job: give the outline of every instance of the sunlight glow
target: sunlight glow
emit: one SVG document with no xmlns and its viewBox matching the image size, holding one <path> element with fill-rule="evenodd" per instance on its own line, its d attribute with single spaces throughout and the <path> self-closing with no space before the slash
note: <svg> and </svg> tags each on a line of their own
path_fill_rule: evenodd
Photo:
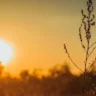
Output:
<svg viewBox="0 0 96 96">
<path fill-rule="evenodd" d="M 12 59 L 13 55 L 13 49 L 10 44 L 9 45 L 6 41 L 0 40 L 0 61 L 1 61 L 3 65 L 5 65 Z"/>
</svg>

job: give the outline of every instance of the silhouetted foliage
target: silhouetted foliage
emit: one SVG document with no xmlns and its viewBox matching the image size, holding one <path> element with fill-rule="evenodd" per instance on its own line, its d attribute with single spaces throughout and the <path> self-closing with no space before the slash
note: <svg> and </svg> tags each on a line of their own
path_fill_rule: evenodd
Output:
<svg viewBox="0 0 96 96">
<path fill-rule="evenodd" d="M 77 75 L 72 74 L 72 72 L 70 70 L 70 66 L 67 66 L 70 64 L 64 65 L 54 66 L 53 68 L 49 69 L 49 74 L 47 75 L 43 75 L 39 78 L 40 73 L 39 72 L 37 68 L 35 71 L 36 74 L 35 75 L 33 70 L 33 73 L 30 73 L 26 70 L 22 71 L 19 76 L 17 79 L 17 77 L 13 77 L 10 75 L 5 76 L 0 78 L 0 96 L 82 96 L 82 85 L 81 85 L 83 81 L 83 74 Z M 88 94 L 96 94 L 95 92 L 96 88 L 95 86 L 96 84 L 96 71 L 93 67 L 91 72 L 87 73 L 86 82 L 88 83 L 86 87 L 87 92 L 85 93 L 89 95 L 87 96 L 93 96 Z M 2 75 L 4 71 L 3 70 L 1 75 Z M 91 87 L 91 91 L 90 89 Z"/>
</svg>

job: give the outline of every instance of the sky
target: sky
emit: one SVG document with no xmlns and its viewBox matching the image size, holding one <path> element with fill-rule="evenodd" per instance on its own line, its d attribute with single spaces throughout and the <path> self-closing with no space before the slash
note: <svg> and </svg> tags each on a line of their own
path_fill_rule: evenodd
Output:
<svg viewBox="0 0 96 96">
<path fill-rule="evenodd" d="M 81 23 L 82 16 L 81 15 L 80 10 L 84 8 L 86 8 L 86 4 L 84 0 L 0 0 L 0 38 L 4 39 L 13 44 L 14 48 L 14 57 L 6 67 L 7 70 L 12 73 L 15 74 L 19 73 L 22 70 L 27 69 L 31 71 L 35 68 L 43 68 L 46 70 L 56 65 L 57 64 L 61 64 L 65 62 L 69 62 L 70 66 L 75 70 L 76 70 L 69 60 L 68 59 L 63 48 L 63 44 L 66 43 L 68 47 L 68 49 L 74 61 L 82 68 L 83 68 L 83 59 L 85 55 L 81 55 L 85 53 L 84 52 L 81 47 L 78 34 L 78 30 Z M 94 35 L 96 34 L 96 33 L 93 33 L 93 41 L 95 37 Z M 94 1 L 94 5 L 96 5 L 96 1 Z M 93 31 L 95 31 L 96 30 L 94 27 Z"/>
</svg>

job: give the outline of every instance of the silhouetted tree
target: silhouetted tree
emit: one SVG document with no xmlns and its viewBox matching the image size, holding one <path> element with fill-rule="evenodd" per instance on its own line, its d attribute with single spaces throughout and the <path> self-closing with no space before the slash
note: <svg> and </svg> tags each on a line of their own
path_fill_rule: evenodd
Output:
<svg viewBox="0 0 96 96">
<path fill-rule="evenodd" d="M 29 73 L 27 70 L 25 70 L 21 72 L 20 75 L 21 79 L 24 80 L 28 79 Z"/>
</svg>

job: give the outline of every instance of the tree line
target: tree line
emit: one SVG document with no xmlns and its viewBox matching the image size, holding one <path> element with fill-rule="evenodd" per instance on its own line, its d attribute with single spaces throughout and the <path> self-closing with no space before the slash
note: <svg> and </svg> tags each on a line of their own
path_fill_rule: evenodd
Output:
<svg viewBox="0 0 96 96">
<path fill-rule="evenodd" d="M 69 64 L 63 64 L 65 65 L 57 66 L 54 67 L 50 69 L 49 68 L 48 75 L 43 75 L 40 77 L 38 76 L 39 74 L 38 70 L 34 70 L 36 71 L 31 74 L 28 70 L 26 70 L 22 71 L 19 75 L 18 77 L 14 77 L 10 75 L 3 76 L 4 71 L 2 65 L 0 68 L 0 96 L 82 96 L 83 78 L 83 74 L 76 75 L 71 73 L 70 69 Z M 95 84 L 96 86 L 96 72 L 95 67 L 93 67 L 90 72 L 87 73 L 87 77 L 86 84 L 87 82 L 86 91 L 87 96 L 96 96 L 96 92 L 95 94 L 96 89 Z"/>
</svg>

